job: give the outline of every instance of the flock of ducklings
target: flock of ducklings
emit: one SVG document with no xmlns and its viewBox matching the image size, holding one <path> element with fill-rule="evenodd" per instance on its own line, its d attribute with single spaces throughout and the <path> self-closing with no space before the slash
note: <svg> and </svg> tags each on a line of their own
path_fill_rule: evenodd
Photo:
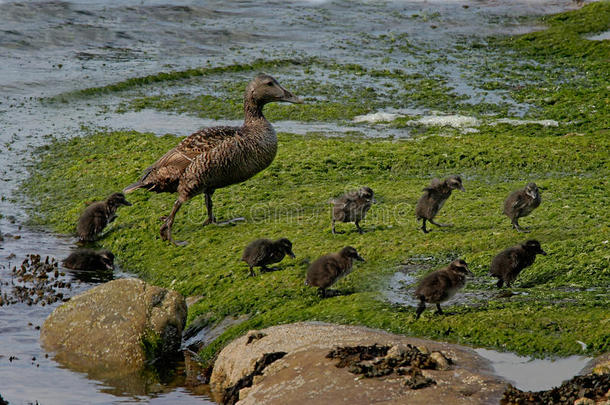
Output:
<svg viewBox="0 0 610 405">
<path fill-rule="evenodd" d="M 264 104 L 276 101 L 303 103 L 300 99 L 285 89 L 271 76 L 259 74 L 248 84 L 244 97 L 245 123 L 240 127 L 217 127 L 205 128 L 190 135 L 146 169 L 140 180 L 124 189 L 125 194 L 141 188 L 156 192 L 177 193 L 178 197 L 169 216 L 163 218 L 164 222 L 160 230 L 161 238 L 177 245 L 185 244 L 173 240 L 171 230 L 175 216 L 182 204 L 198 194 L 205 194 L 208 217 L 204 225 L 217 222 L 212 210 L 212 195 L 216 189 L 244 181 L 264 169 L 272 162 L 277 150 L 277 138 L 272 126 L 263 115 Z M 419 318 L 427 303 L 436 305 L 437 313 L 442 314 L 440 304 L 450 298 L 465 285 L 466 277 L 472 274 L 464 260 L 458 258 L 444 268 L 431 273 L 420 279 L 414 295 L 420 301 L 415 316 Z M 364 261 L 354 247 L 347 246 L 337 252 L 324 255 L 312 262 L 308 268 L 305 284 L 317 288 L 322 298 L 336 294 L 329 287 L 351 272 L 354 260 Z M 496 255 L 491 262 L 490 274 L 498 279 L 497 285 L 500 289 L 504 283 L 509 287 L 523 269 L 533 264 L 537 254 L 546 255 L 537 240 L 529 240 L 518 245 L 510 247 Z M 116 211 L 121 206 L 130 206 L 123 193 L 114 193 L 105 200 L 89 205 L 80 216 L 77 226 L 78 237 L 84 242 L 94 241 L 108 224 L 116 218 Z M 452 225 L 436 223 L 434 219 L 454 189 L 464 191 L 461 177 L 454 175 L 442 181 L 436 178 L 426 187 L 416 206 L 415 212 L 417 219 L 422 221 L 421 231 L 428 233 L 426 222 L 441 227 Z M 336 235 L 336 222 L 353 222 L 358 232 L 363 233 L 360 223 L 375 202 L 374 191 L 369 187 L 363 187 L 333 200 L 331 231 Z M 249 266 L 250 276 L 254 275 L 254 267 L 259 267 L 262 272 L 269 271 L 269 265 L 282 261 L 286 255 L 295 257 L 290 240 L 285 237 L 274 241 L 267 239 L 256 239 L 246 246 L 241 259 Z M 541 202 L 539 191 L 535 183 L 530 183 L 523 189 L 514 191 L 505 200 L 504 211 L 517 231 L 524 231 L 518 224 L 519 218 L 529 215 Z M 96 270 L 113 269 L 114 254 L 106 250 L 78 249 L 63 262 L 67 268 Z"/>
</svg>

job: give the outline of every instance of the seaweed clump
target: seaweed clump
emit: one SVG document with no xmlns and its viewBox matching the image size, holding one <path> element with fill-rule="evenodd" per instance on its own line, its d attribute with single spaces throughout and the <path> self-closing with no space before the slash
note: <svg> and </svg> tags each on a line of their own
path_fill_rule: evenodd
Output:
<svg viewBox="0 0 610 405">
<path fill-rule="evenodd" d="M 547 404 L 573 404 L 579 399 L 588 399 L 592 401 L 606 400 L 610 400 L 610 374 L 596 375 L 598 374 L 588 374 L 590 375 L 577 376 L 565 382 L 560 386 L 549 390 L 534 392 L 525 392 L 509 385 L 500 402 L 501 405 L 511 405 L 515 404 L 524 405 Z"/>
<path fill-rule="evenodd" d="M 28 305 L 35 305 L 39 304 L 43 306 L 52 304 L 58 301 L 66 301 L 69 299 L 63 293 L 71 288 L 71 283 L 62 279 L 65 274 L 59 271 L 56 259 L 47 257 L 43 262 L 39 254 L 29 254 L 19 267 L 15 266 L 11 269 L 12 281 L 0 282 L 0 306 L 20 303 L 24 303 Z M 2 293 L 2 285 L 7 286 L 12 286 L 10 293 L 6 292 Z"/>
<path fill-rule="evenodd" d="M 330 359 L 340 359 L 335 367 L 340 368 L 349 367 L 348 372 L 355 374 L 362 375 L 367 378 L 380 377 L 395 373 L 406 377 L 405 385 L 413 390 L 427 387 L 437 383 L 432 379 L 424 376 L 420 370 L 425 369 L 442 370 L 447 368 L 452 361 L 439 352 L 430 353 L 425 347 L 421 349 L 409 344 L 405 346 L 401 345 L 391 346 L 375 344 L 371 346 L 356 346 L 335 348 L 325 356 Z"/>
</svg>

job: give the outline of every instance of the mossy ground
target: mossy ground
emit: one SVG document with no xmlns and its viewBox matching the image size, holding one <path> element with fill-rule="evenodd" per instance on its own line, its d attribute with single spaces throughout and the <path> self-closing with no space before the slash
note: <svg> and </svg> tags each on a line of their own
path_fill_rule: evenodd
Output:
<svg viewBox="0 0 610 405">
<path fill-rule="evenodd" d="M 99 244 L 114 251 L 122 267 L 155 284 L 175 289 L 185 295 L 202 295 L 202 299 L 190 308 L 189 320 L 206 313 L 215 321 L 229 315 L 250 314 L 249 320 L 228 330 L 200 355 L 209 358 L 227 342 L 249 329 L 302 320 L 360 324 L 393 332 L 539 355 L 583 353 L 578 340 L 587 344 L 586 354 L 609 351 L 610 223 L 610 131 L 608 107 L 608 41 L 587 41 L 581 34 L 609 29 L 598 16 L 610 15 L 610 3 L 603 2 L 548 19 L 551 29 L 519 37 L 499 40 L 490 45 L 517 60 L 534 61 L 520 77 L 516 68 L 478 85 L 503 91 L 510 99 L 529 103 L 528 118 L 549 118 L 561 121 L 559 127 L 481 125 L 478 133 L 465 135 L 438 127 L 422 128 L 413 140 L 368 140 L 361 137 L 329 138 L 281 133 L 278 156 L 271 166 L 249 181 L 215 192 L 215 214 L 222 219 L 244 216 L 247 221 L 231 227 L 201 226 L 206 214 L 202 197 L 196 197 L 181 209 L 174 228 L 175 238 L 189 240 L 188 247 L 172 247 L 159 239 L 160 216 L 168 214 L 175 197 L 139 191 L 128 196 L 134 206 L 120 209 L 117 218 Z M 109 132 L 54 142 L 40 151 L 25 190 L 32 197 L 37 220 L 61 232 L 71 233 L 86 202 L 102 198 L 134 181 L 146 167 L 179 141 L 177 137 L 128 132 Z M 270 106 L 266 111 L 270 119 L 339 121 L 409 100 L 418 107 L 439 108 L 446 112 L 485 115 L 486 104 L 466 103 L 441 81 L 394 71 L 377 71 L 325 62 L 302 69 L 302 77 L 289 79 L 286 87 L 311 101 L 304 106 Z M 411 257 L 431 256 L 439 268 L 455 257 L 465 258 L 478 278 L 466 289 L 476 294 L 494 289 L 494 279 L 485 277 L 491 259 L 498 251 L 529 238 L 538 238 L 548 253 L 520 275 L 514 291 L 524 293 L 508 298 L 486 298 L 448 307 L 446 316 L 435 316 L 429 310 L 416 322 L 413 307 L 392 305 L 383 298 L 390 277 Z M 122 108 L 156 108 L 197 114 L 214 118 L 237 118 L 241 109 L 239 93 L 253 70 L 291 71 L 295 61 L 273 62 L 269 65 L 215 70 L 209 74 L 244 77 L 238 84 L 215 88 L 221 94 L 231 94 L 231 103 L 220 103 L 217 95 L 194 97 L 145 95 L 127 100 Z M 303 283 L 308 261 L 347 245 L 355 246 L 367 261 L 335 286 L 342 295 L 324 300 Z M 453 228 L 437 229 L 427 235 L 420 233 L 412 211 L 421 191 L 433 176 L 441 177 L 460 173 L 467 191 L 454 193 L 439 215 L 439 221 L 455 223 Z M 374 189 L 380 202 L 369 211 L 363 236 L 355 232 L 352 224 L 339 224 L 345 235 L 331 235 L 328 199 L 364 184 Z M 249 278 L 246 265 L 239 260 L 244 246 L 255 237 L 289 237 L 298 259 L 285 259 L 276 271 Z M 542 189 L 543 206 L 521 222 L 534 230 L 528 236 L 514 232 L 500 210 L 506 194 L 534 180 Z M 91 94 L 137 88 L 145 83 L 189 85 L 192 79 L 210 73 L 204 69 L 126 82 L 111 88 L 90 90 Z M 406 90 L 390 101 L 378 91 L 337 85 L 337 71 L 346 77 L 363 75 L 381 87 Z M 321 69 L 327 74 L 314 89 L 306 78 L 308 69 Z M 493 106 L 493 113 L 505 116 L 511 103 Z M 405 78 L 418 85 L 407 89 Z M 318 90 L 326 99 L 314 100 Z"/>
</svg>

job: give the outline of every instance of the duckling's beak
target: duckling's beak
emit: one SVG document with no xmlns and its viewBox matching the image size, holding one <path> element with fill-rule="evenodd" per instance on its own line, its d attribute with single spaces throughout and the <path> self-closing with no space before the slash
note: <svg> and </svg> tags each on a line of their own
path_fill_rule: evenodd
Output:
<svg viewBox="0 0 610 405">
<path fill-rule="evenodd" d="M 464 192 L 465 192 L 465 187 L 464 189 L 463 185 L 460 185 L 460 190 Z"/>
<path fill-rule="evenodd" d="M 290 257 L 294 259 L 296 257 L 292 250 L 289 250 L 287 253 Z"/>
<path fill-rule="evenodd" d="M 363 262 L 365 262 L 365 260 L 359 255 L 358 255 L 354 258 L 357 260 Z"/>
<path fill-rule="evenodd" d="M 121 204 L 122 204 L 126 206 L 132 206 L 132 203 L 131 203 L 125 199 L 124 198 L 121 202 Z"/>
<path fill-rule="evenodd" d="M 539 253 L 545 256 L 547 255 L 547 251 L 546 253 L 545 251 L 541 249 L 540 248 Z"/>
<path fill-rule="evenodd" d="M 284 92 L 284 95 L 277 101 L 281 101 L 298 104 L 303 104 L 303 100 L 302 99 L 298 97 L 293 95 L 292 93 L 287 90 L 282 88 Z"/>
<path fill-rule="evenodd" d="M 371 202 L 376 204 L 377 202 L 377 200 L 373 197 L 371 200 Z"/>
</svg>

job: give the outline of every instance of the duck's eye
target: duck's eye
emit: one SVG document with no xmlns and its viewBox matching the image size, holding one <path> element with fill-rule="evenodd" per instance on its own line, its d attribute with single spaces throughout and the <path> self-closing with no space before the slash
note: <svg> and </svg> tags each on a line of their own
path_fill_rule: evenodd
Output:
<svg viewBox="0 0 610 405">
<path fill-rule="evenodd" d="M 270 81 L 270 82 L 265 83 L 269 86 L 273 86 L 274 84 L 274 83 Z"/>
</svg>

